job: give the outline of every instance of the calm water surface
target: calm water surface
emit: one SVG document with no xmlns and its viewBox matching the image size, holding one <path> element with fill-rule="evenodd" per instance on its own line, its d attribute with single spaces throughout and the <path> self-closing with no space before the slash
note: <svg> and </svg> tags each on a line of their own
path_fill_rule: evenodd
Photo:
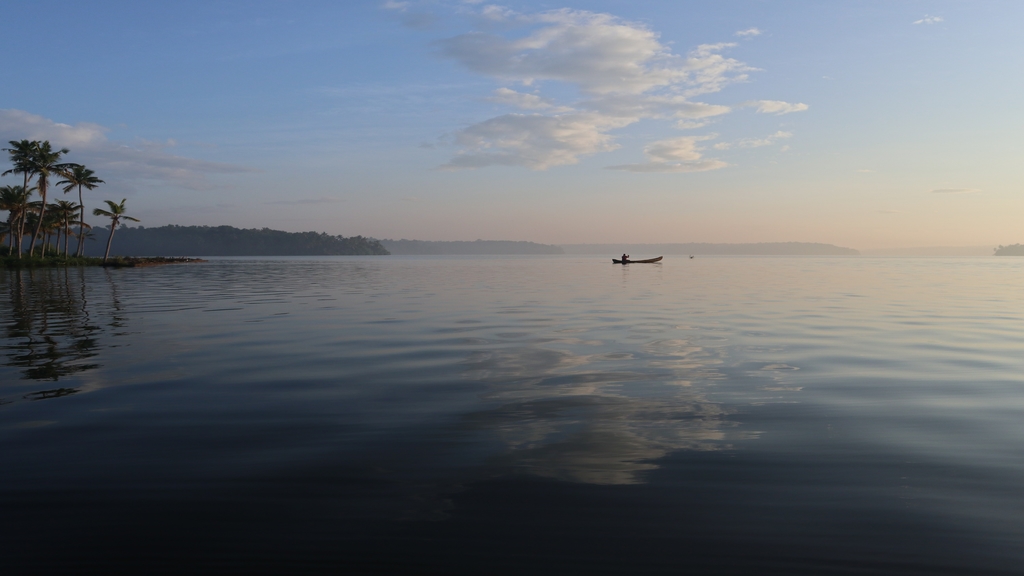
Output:
<svg viewBox="0 0 1024 576">
<path fill-rule="evenodd" d="M 511 574 L 1024 574 L 1024 259 L 673 258 L 656 265 L 613 266 L 608 259 L 576 257 L 448 258 L 357 258 L 217 260 L 202 264 L 131 269 L 0 271 L 0 563 L 5 573 L 390 573 Z"/>
</svg>

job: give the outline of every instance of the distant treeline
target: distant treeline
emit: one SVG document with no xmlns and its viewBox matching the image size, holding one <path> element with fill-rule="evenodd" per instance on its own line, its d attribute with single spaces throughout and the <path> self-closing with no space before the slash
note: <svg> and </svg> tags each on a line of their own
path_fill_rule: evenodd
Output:
<svg viewBox="0 0 1024 576">
<path fill-rule="evenodd" d="M 616 255 L 625 252 L 636 258 L 669 254 L 720 255 L 859 255 L 858 250 L 819 243 L 793 242 L 778 242 L 772 243 L 723 244 L 717 243 L 681 243 L 659 244 L 586 244 L 562 245 L 566 254 L 591 254 Z"/>
<path fill-rule="evenodd" d="M 183 226 L 170 225 L 159 227 L 118 227 L 110 256 L 252 256 L 265 255 L 274 256 L 297 255 L 386 255 L 390 253 L 378 241 L 360 236 L 346 237 L 314 232 L 293 233 L 266 228 L 258 229 L 241 229 L 228 226 Z M 109 230 L 96 227 L 93 231 L 96 242 L 86 242 L 86 255 L 102 256 Z"/>
<path fill-rule="evenodd" d="M 541 244 L 524 241 L 497 241 L 487 240 L 465 241 L 445 241 L 393 240 L 384 239 L 380 242 L 387 250 L 396 255 L 516 255 L 539 254 L 561 254 L 565 252 L 558 246 Z"/>
<path fill-rule="evenodd" d="M 996 248 L 994 254 L 997 256 L 1024 256 L 1024 245 L 1020 244 L 1013 244 L 1015 245 L 1005 246 L 1001 245 Z"/>
</svg>

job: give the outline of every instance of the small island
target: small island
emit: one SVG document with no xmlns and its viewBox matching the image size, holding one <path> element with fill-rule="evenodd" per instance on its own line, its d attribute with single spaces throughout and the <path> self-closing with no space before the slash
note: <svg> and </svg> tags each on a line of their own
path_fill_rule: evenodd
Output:
<svg viewBox="0 0 1024 576">
<path fill-rule="evenodd" d="M 1024 245 L 1020 244 L 1006 246 L 1000 245 L 995 249 L 994 256 L 1024 256 Z"/>
</svg>

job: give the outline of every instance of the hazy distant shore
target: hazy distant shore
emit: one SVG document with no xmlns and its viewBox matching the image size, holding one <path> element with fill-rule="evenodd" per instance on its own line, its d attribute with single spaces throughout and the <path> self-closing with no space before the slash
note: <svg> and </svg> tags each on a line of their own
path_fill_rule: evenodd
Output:
<svg viewBox="0 0 1024 576">
<path fill-rule="evenodd" d="M 976 257 L 993 255 L 993 247 L 988 245 L 977 245 L 975 246 L 944 246 L 889 248 L 883 249 L 866 249 L 860 251 L 866 256 L 914 257 Z"/>
<path fill-rule="evenodd" d="M 995 248 L 987 245 L 887 248 L 861 250 L 824 243 L 804 242 L 721 243 L 599 243 L 553 245 L 526 241 L 502 240 L 447 241 L 375 239 L 359 236 L 346 237 L 314 232 L 288 232 L 266 228 L 241 229 L 228 226 L 176 226 L 119 228 L 111 256 L 272 256 L 345 255 L 596 255 L 608 256 L 628 253 L 635 257 L 667 255 L 726 255 L 747 256 L 766 255 L 922 257 L 989 257 L 995 255 L 1024 255 L 1024 246 L 1019 244 Z M 96 239 L 86 243 L 86 256 L 101 256 L 108 230 L 98 228 L 94 232 Z"/>
<path fill-rule="evenodd" d="M 433 241 L 411 240 L 404 239 L 396 240 L 385 239 L 379 242 L 392 254 L 399 255 L 518 255 L 541 254 L 564 254 L 563 249 L 559 246 L 523 241 L 486 240 L 464 241 Z"/>
<path fill-rule="evenodd" d="M 624 251 L 634 257 L 671 254 L 706 255 L 860 255 L 859 250 L 820 243 L 790 242 L 773 242 L 771 243 L 675 243 L 651 244 L 573 244 L 561 246 L 567 254 L 616 254 Z"/>
</svg>

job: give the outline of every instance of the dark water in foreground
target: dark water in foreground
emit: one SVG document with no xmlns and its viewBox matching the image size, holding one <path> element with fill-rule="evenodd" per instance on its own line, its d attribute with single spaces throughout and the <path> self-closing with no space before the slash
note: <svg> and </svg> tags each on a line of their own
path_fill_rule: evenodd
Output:
<svg viewBox="0 0 1024 576">
<path fill-rule="evenodd" d="M 770 574 L 1024 574 L 1024 261 L 995 259 L 744 258 L 671 259 L 659 265 L 623 267 L 586 257 L 462 259 L 394 257 L 231 261 L 141 269 L 0 271 L 0 570 L 4 573 L 133 573 Z"/>
</svg>

